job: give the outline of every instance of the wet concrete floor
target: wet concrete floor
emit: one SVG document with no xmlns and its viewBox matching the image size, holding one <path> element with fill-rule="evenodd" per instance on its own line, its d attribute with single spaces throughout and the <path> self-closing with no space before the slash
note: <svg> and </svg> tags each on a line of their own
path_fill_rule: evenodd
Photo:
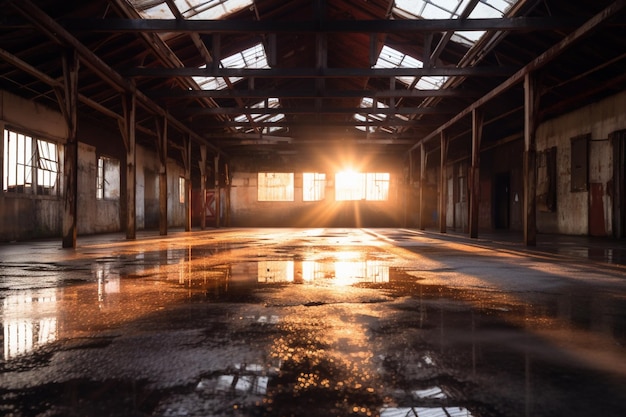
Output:
<svg viewBox="0 0 626 417">
<path fill-rule="evenodd" d="M 175 232 L 166 237 L 142 235 L 134 242 L 117 235 L 79 238 L 77 250 L 61 249 L 59 241 L 0 244 L 0 316 L 3 340 L 0 361 L 0 416 L 381 416 L 385 417 L 574 416 L 626 416 L 626 267 L 558 251 L 527 251 L 508 246 L 400 229 L 220 229 L 207 231 Z"/>
</svg>

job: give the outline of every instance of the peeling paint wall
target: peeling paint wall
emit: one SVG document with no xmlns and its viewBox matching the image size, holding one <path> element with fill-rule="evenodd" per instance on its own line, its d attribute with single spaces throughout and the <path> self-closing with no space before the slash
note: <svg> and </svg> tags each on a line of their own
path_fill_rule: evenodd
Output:
<svg viewBox="0 0 626 417">
<path fill-rule="evenodd" d="M 605 235 L 612 234 L 611 193 L 611 185 L 613 172 L 612 147 L 608 139 L 610 133 L 626 128 L 626 93 L 622 93 L 541 124 L 537 132 L 537 153 L 556 146 L 557 153 L 556 164 L 557 178 L 556 189 L 557 195 L 556 210 L 552 212 L 537 211 L 537 227 L 539 232 L 584 235 L 590 234 L 590 203 L 602 211 L 594 211 L 591 220 L 603 223 Z M 571 191 L 571 160 L 572 154 L 571 139 L 586 134 L 590 135 L 588 151 L 588 186 L 586 191 Z M 600 201 L 592 201 L 590 194 L 591 188 L 600 192 Z M 604 219 L 596 218 L 602 212 Z M 545 178 L 539 177 L 537 182 L 541 182 Z"/>
</svg>

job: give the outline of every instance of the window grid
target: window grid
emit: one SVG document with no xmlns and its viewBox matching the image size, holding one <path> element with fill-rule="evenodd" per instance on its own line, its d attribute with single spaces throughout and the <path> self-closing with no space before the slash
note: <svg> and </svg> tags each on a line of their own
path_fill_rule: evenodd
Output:
<svg viewBox="0 0 626 417">
<path fill-rule="evenodd" d="M 59 191 L 58 183 L 59 173 L 59 154 L 58 147 L 55 143 L 39 139 L 7 129 L 4 129 L 4 142 L 3 191 L 27 194 L 52 195 L 58 195 Z"/>
<path fill-rule="evenodd" d="M 303 173 L 303 201 L 319 201 L 324 200 L 325 196 L 326 177 L 326 173 Z"/>
</svg>

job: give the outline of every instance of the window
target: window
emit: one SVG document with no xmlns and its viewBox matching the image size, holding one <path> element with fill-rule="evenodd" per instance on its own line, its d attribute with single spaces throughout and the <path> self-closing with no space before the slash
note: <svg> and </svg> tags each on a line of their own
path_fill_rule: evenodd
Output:
<svg viewBox="0 0 626 417">
<path fill-rule="evenodd" d="M 180 204 L 184 204 L 185 202 L 185 178 L 183 177 L 179 177 L 179 202 Z"/>
<path fill-rule="evenodd" d="M 10 192 L 44 195 L 59 195 L 59 150 L 56 143 L 34 138 L 30 136 L 7 129 L 4 129 L 4 148 L 3 191 Z"/>
<path fill-rule="evenodd" d="M 97 175 L 96 198 L 100 200 L 104 199 L 107 200 L 118 200 L 120 197 L 120 164 L 119 160 L 102 156 L 98 158 Z"/>
<path fill-rule="evenodd" d="M 343 201 L 365 200 L 374 201 L 383 201 L 388 200 L 389 194 L 389 189 L 390 173 L 360 173 L 349 171 L 336 173 L 335 184 L 336 201 Z"/>
<path fill-rule="evenodd" d="M 258 201 L 294 201 L 294 173 L 262 173 L 258 173 Z"/>
<path fill-rule="evenodd" d="M 588 187 L 588 145 L 590 138 L 590 134 L 586 134 L 575 137 L 571 139 L 571 164 L 570 168 L 571 178 L 571 192 L 587 191 Z"/>
<path fill-rule="evenodd" d="M 326 177 L 325 173 L 303 173 L 303 201 L 319 201 L 324 199 L 325 195 Z"/>
</svg>

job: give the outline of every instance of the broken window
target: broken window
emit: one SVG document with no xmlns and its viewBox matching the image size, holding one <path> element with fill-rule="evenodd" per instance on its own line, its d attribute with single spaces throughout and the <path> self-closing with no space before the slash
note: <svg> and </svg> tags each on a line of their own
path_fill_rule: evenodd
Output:
<svg viewBox="0 0 626 417">
<path fill-rule="evenodd" d="M 13 192 L 27 194 L 50 195 L 59 195 L 59 187 L 58 181 L 60 172 L 59 155 L 59 147 L 56 143 L 31 137 L 5 128 L 4 135 L 3 191 L 8 192 Z"/>
<path fill-rule="evenodd" d="M 380 201 L 388 200 L 389 192 L 390 173 L 363 173 L 348 171 L 337 172 L 335 179 L 335 199 L 338 201 L 355 201 L 359 200 Z"/>
<path fill-rule="evenodd" d="M 98 158 L 97 173 L 96 198 L 100 200 L 118 200 L 120 197 L 120 164 L 119 160 L 112 158 L 102 156 Z"/>
<path fill-rule="evenodd" d="M 303 201 L 319 201 L 324 199 L 325 195 L 326 177 L 325 173 L 303 173 Z"/>
<path fill-rule="evenodd" d="M 258 192 L 258 201 L 294 201 L 294 173 L 284 173 L 260 172 L 258 175 L 258 182 L 257 186 Z"/>
</svg>

